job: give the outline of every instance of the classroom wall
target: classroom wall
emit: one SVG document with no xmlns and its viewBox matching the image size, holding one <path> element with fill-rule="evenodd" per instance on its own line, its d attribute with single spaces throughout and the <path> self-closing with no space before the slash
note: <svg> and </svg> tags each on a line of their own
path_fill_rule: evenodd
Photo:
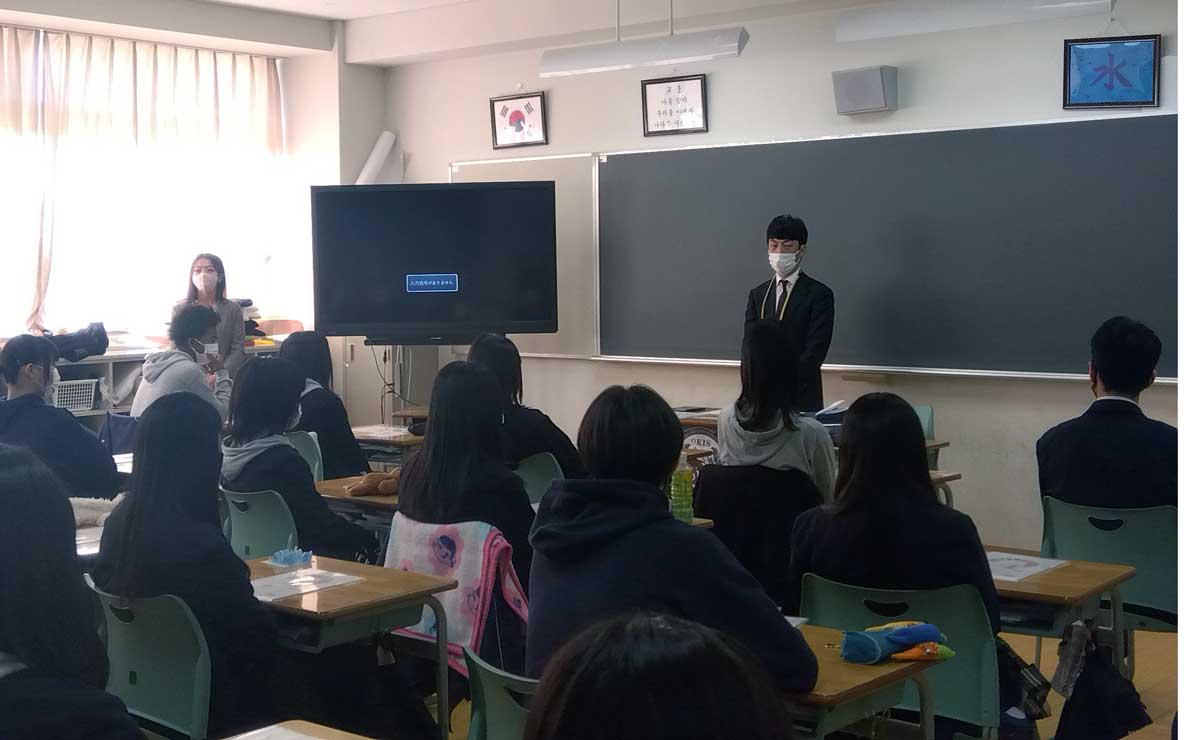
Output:
<svg viewBox="0 0 1200 740">
<path fill-rule="evenodd" d="M 834 14 L 816 13 L 747 23 L 751 39 L 741 59 L 677 68 L 679 73 L 708 73 L 710 134 L 649 139 L 641 135 L 639 79 L 657 76 L 654 69 L 545 80 L 537 78 L 538 52 L 523 52 L 396 67 L 388 74 L 388 120 L 408 155 L 405 182 L 444 182 L 449 161 L 755 141 L 1070 118 L 1089 114 L 1061 110 L 1062 39 L 1097 35 L 1105 20 L 1086 17 L 841 44 L 834 42 Z M 986 542 L 1037 547 L 1041 523 L 1034 453 L 1035 440 L 1050 425 L 1080 413 L 1091 399 L 1087 382 L 910 376 L 875 377 L 856 381 L 825 373 L 826 400 L 852 399 L 868 391 L 887 390 L 935 408 L 936 435 L 952 442 L 941 458 L 943 468 L 963 471 L 965 479 L 954 488 L 959 507 L 973 516 Z M 738 392 L 737 368 L 611 362 L 594 359 L 525 359 L 526 402 L 545 410 L 572 436 L 591 398 L 610 383 L 648 383 L 674 404 L 726 405 Z M 550 145 L 509 154 L 491 151 L 486 99 L 517 90 L 548 90 Z M 830 71 L 885 63 L 900 67 L 900 111 L 846 118 L 833 112 Z M 1163 109 L 1175 109 L 1176 2 L 1167 0 L 1120 4 L 1119 18 L 1130 33 L 1165 33 Z M 1176 423 L 1177 388 L 1163 385 L 1152 388 L 1143 399 L 1148 414 Z M 1086 372 L 1089 337 L 1079 337 L 1079 372 Z M 810 249 L 820 249 L 820 234 L 813 234 Z"/>
</svg>

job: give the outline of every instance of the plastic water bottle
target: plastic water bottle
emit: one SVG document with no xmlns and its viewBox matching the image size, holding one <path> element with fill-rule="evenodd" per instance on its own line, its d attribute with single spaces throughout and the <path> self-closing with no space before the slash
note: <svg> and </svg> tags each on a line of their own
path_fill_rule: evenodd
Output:
<svg viewBox="0 0 1200 740">
<path fill-rule="evenodd" d="M 672 514 L 676 519 L 690 523 L 693 518 L 693 506 L 692 502 L 693 488 L 693 470 L 687 458 L 686 453 L 681 452 L 678 465 L 672 475 L 670 489 L 670 505 Z"/>
</svg>

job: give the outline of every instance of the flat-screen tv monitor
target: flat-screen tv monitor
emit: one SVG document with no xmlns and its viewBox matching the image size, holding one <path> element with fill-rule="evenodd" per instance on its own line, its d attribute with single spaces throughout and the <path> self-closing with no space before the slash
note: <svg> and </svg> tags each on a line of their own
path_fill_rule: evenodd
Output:
<svg viewBox="0 0 1200 740">
<path fill-rule="evenodd" d="M 466 343 L 483 331 L 510 334 L 556 332 L 558 321 L 554 182 L 507 182 L 417 185 L 313 186 L 312 209 L 315 329 L 328 335 L 363 336 L 375 342 L 394 344 L 433 344 Z"/>
</svg>

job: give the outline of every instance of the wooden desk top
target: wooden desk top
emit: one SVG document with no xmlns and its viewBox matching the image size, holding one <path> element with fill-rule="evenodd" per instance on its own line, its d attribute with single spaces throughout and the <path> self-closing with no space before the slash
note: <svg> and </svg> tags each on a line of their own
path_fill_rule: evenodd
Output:
<svg viewBox="0 0 1200 740">
<path fill-rule="evenodd" d="M 959 472 L 955 472 L 940 470 L 930 470 L 931 483 L 935 486 L 946 484 L 963 479 L 963 474 Z"/>
<path fill-rule="evenodd" d="M 269 608 L 321 621 L 327 621 L 366 609 L 407 601 L 457 588 L 456 580 L 318 556 L 313 556 L 311 567 L 333 572 L 361 577 L 363 580 L 308 593 L 292 596 L 266 603 Z M 268 565 L 265 558 L 247 561 L 251 580 L 300 569 L 300 567 L 280 568 Z"/>
<path fill-rule="evenodd" d="M 1062 606 L 1074 606 L 1085 602 L 1132 578 L 1137 573 L 1133 566 L 1069 560 L 1063 565 L 1018 581 L 994 581 L 998 595 L 1003 598 Z M 985 550 L 1016 553 L 1037 556 L 1037 551 L 1003 547 L 985 546 Z"/>
<path fill-rule="evenodd" d="M 423 442 L 423 437 L 411 433 L 404 427 L 385 425 L 369 425 L 351 428 L 356 440 L 361 444 L 372 444 L 403 448 L 420 446 Z"/>
<path fill-rule="evenodd" d="M 269 731 L 276 730 L 286 730 L 307 738 L 312 738 L 316 740 L 369 740 L 362 736 L 303 721 L 295 720 L 274 725 L 237 736 L 230 740 L 257 740 L 271 736 Z"/>
<path fill-rule="evenodd" d="M 843 661 L 840 656 L 842 632 L 835 629 L 805 624 L 799 627 L 806 641 L 816 656 L 818 664 L 817 685 L 807 694 L 788 694 L 787 699 L 795 703 L 814 705 L 836 705 L 857 699 L 876 690 L 901 681 L 935 664 L 928 661 L 889 662 L 876 665 L 853 664 Z"/>
<path fill-rule="evenodd" d="M 427 419 L 429 415 L 429 408 L 424 405 L 411 405 L 395 411 L 392 413 L 393 419 Z"/>
</svg>

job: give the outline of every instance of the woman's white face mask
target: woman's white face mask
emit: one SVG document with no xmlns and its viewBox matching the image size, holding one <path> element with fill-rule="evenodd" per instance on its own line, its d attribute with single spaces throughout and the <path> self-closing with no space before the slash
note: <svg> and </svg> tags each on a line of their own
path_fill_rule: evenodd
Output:
<svg viewBox="0 0 1200 740">
<path fill-rule="evenodd" d="M 194 272 L 192 280 L 194 285 L 198 290 L 207 294 L 211 294 L 215 289 L 219 280 L 218 274 L 212 271 L 205 271 L 203 272 Z"/>
</svg>

